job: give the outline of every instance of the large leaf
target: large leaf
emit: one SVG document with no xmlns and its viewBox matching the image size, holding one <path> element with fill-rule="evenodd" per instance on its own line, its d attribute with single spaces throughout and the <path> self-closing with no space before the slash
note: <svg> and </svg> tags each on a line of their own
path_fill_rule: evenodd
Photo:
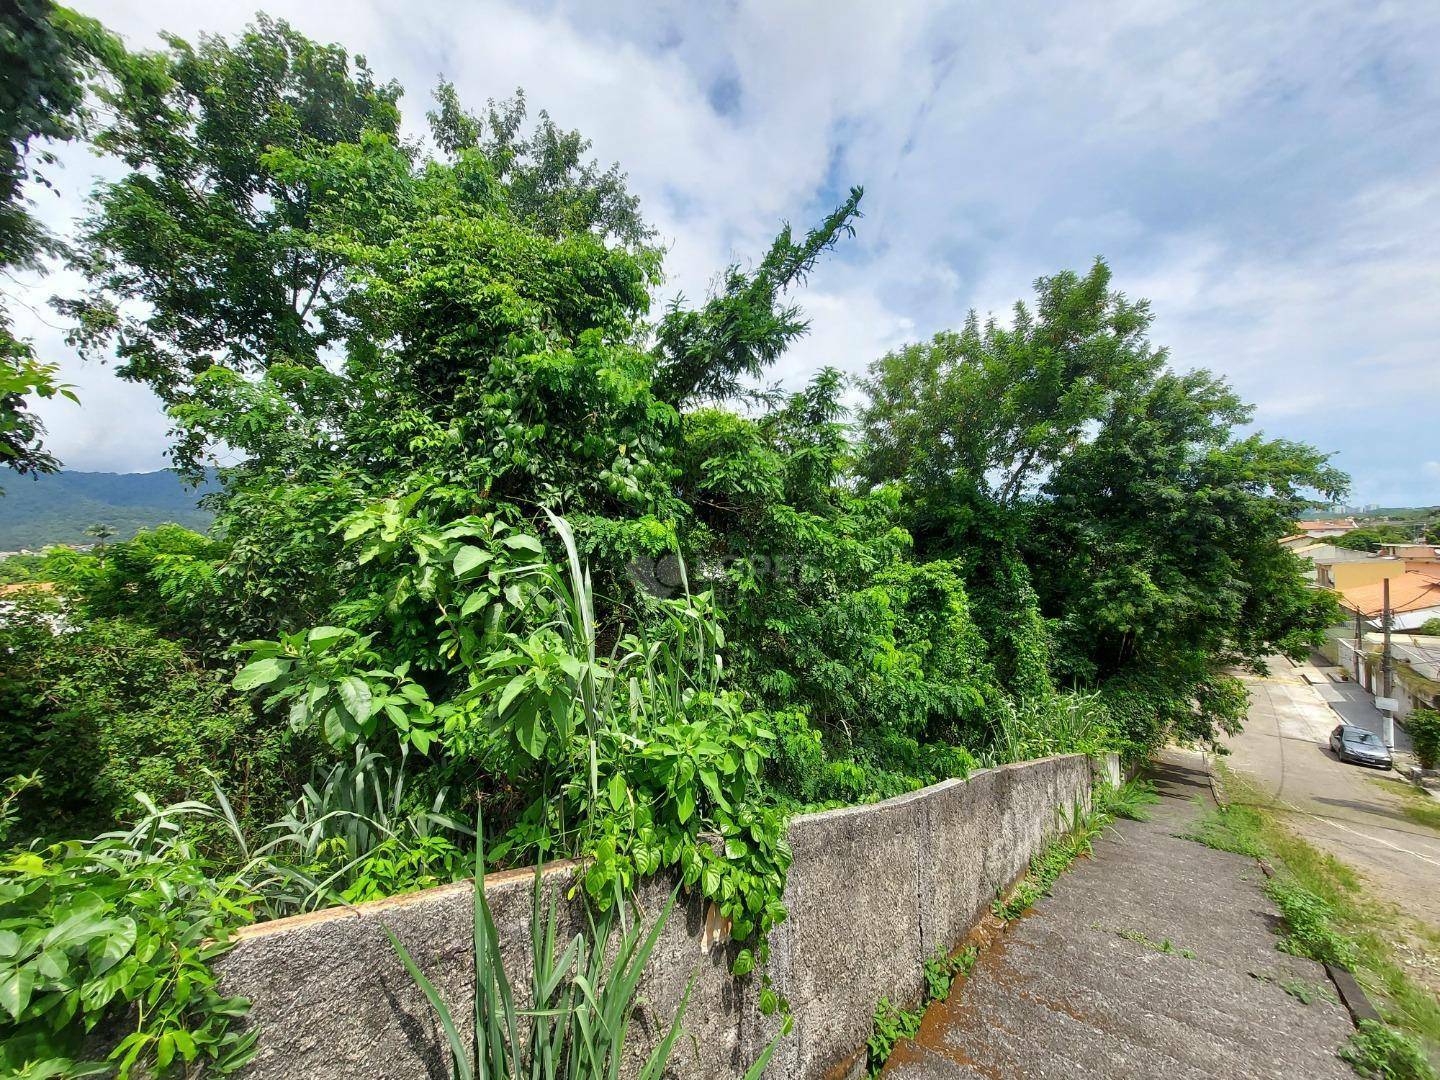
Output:
<svg viewBox="0 0 1440 1080">
<path fill-rule="evenodd" d="M 363 725 L 370 716 L 373 708 L 373 699 L 370 686 L 363 678 L 351 675 L 342 680 L 338 687 L 338 693 L 347 711 L 357 725 Z"/>
<path fill-rule="evenodd" d="M 29 1003 L 35 982 L 35 972 L 28 967 L 21 967 L 0 973 L 0 1005 L 13 1019 L 17 1019 Z"/>
<path fill-rule="evenodd" d="M 489 552 L 474 546 L 467 545 L 461 547 L 454 558 L 452 566 L 454 574 L 462 580 L 473 575 L 493 558 Z"/>
<path fill-rule="evenodd" d="M 270 657 L 253 662 L 243 667 L 233 680 L 234 689 L 245 691 L 268 685 L 278 680 L 288 673 L 293 665 L 293 661 L 289 659 Z"/>
</svg>

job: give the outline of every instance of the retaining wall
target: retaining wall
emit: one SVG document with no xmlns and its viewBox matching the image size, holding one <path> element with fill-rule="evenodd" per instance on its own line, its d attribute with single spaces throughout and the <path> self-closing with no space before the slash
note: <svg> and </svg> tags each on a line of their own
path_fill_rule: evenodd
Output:
<svg viewBox="0 0 1440 1080">
<path fill-rule="evenodd" d="M 911 1003 L 922 993 L 922 963 L 940 948 L 953 949 L 1048 839 L 1064 828 L 1076 804 L 1088 805 L 1093 773 L 1089 758 L 1072 755 L 986 770 L 877 804 L 796 817 L 787 831 L 794 854 L 784 897 L 790 916 L 772 935 L 768 971 L 774 988 L 790 1000 L 795 1030 L 783 1040 L 766 1075 L 772 1078 L 848 1077 L 864 1069 L 864 1045 L 877 999 Z M 448 1053 L 426 1001 L 397 959 L 381 927 L 392 928 L 447 1000 L 458 1020 L 469 1011 L 471 887 L 463 883 L 345 909 L 336 909 L 249 927 L 219 964 L 225 991 L 252 999 L 248 1023 L 261 1027 L 259 1050 L 245 1080 L 404 1080 L 448 1077 Z M 702 953 L 703 906 L 694 897 L 678 903 L 648 965 L 632 1035 L 633 1053 L 642 1055 L 662 1033 L 693 977 L 683 1038 L 671 1060 L 674 1077 L 734 1080 L 754 1061 L 777 1029 L 777 1020 L 758 1013 L 759 973 L 738 981 L 727 973 L 737 945 Z M 532 870 L 489 875 L 485 886 L 512 981 L 527 983 Z M 640 889 L 640 908 L 652 917 L 668 898 L 671 883 L 655 879 Z M 546 887 L 563 891 L 573 872 L 573 863 L 547 868 Z M 578 909 L 563 908 L 562 934 L 578 928 Z M 1118 763 L 1100 762 L 1101 775 L 1118 777 Z"/>
</svg>

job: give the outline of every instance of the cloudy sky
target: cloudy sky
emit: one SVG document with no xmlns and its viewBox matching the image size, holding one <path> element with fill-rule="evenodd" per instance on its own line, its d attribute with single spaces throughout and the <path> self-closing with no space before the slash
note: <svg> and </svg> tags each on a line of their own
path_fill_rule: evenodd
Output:
<svg viewBox="0 0 1440 1080">
<path fill-rule="evenodd" d="M 665 292 L 697 295 L 724 262 L 758 255 L 782 219 L 802 227 L 828 210 L 852 183 L 866 186 L 860 232 L 828 261 L 801 296 L 813 330 L 778 371 L 793 386 L 823 363 L 857 371 L 886 349 L 960 323 L 969 308 L 1003 313 L 1037 276 L 1106 256 L 1123 291 L 1153 300 L 1156 341 L 1170 346 L 1175 366 L 1215 368 L 1258 406 L 1258 427 L 1334 450 L 1362 503 L 1440 503 L 1440 50 L 1440 4 L 1163 2 L 956 5 L 909 0 L 863 3 L 509 3 L 480 0 L 275 0 L 265 8 L 316 38 L 341 41 L 405 87 L 406 127 L 418 135 L 436 78 L 450 77 L 473 105 L 523 86 L 533 104 L 590 136 L 602 161 L 618 160 L 671 248 Z M 29 289 L 17 320 L 80 388 L 84 406 L 46 406 L 54 448 L 71 468 L 133 470 L 164 467 L 165 421 L 148 392 L 67 356 L 43 300 L 74 284 L 56 276 Z M 253 15 L 251 5 L 181 0 L 71 0 L 140 47 L 155 45 L 157 31 L 233 33 Z M 61 225 L 104 164 L 82 153 L 67 153 L 62 196 L 39 196 L 43 217 Z"/>
</svg>

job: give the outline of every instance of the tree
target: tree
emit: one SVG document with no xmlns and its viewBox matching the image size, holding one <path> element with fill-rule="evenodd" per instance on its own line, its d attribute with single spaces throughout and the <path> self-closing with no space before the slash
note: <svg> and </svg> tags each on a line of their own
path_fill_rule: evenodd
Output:
<svg viewBox="0 0 1440 1080">
<path fill-rule="evenodd" d="M 115 81 L 101 91 L 109 119 L 93 138 L 97 149 L 122 159 L 132 170 L 119 180 L 100 185 L 72 262 L 90 281 L 89 295 L 60 305 L 79 322 L 72 338 L 88 352 L 114 345 L 122 376 L 147 383 L 167 404 L 187 399 L 196 376 L 220 361 L 243 373 L 260 373 L 276 362 L 318 369 L 320 353 L 332 338 L 332 306 L 345 292 L 343 269 L 333 256 L 305 242 L 313 223 L 313 192 L 276 174 L 273 155 L 356 141 L 368 130 L 392 137 L 398 127 L 397 84 L 377 84 L 363 58 L 309 40 L 283 22 L 263 16 L 235 42 L 202 35 L 198 47 L 170 34 L 166 52 L 148 56 L 114 73 Z"/>
<path fill-rule="evenodd" d="M 125 53 L 118 40 L 97 22 L 47 0 L 10 0 L 4 21 L 0 21 L 0 64 L 7 75 L 0 85 L 0 219 L 0 268 L 33 267 L 42 255 L 55 252 L 56 244 L 29 212 L 24 187 L 27 182 L 49 187 L 41 167 L 53 164 L 56 157 L 47 144 L 72 140 L 83 135 L 89 115 L 86 103 L 88 85 L 102 63 L 118 65 Z"/>
<path fill-rule="evenodd" d="M 1099 261 L 1084 279 L 1066 272 L 1038 281 L 1036 312 L 1017 304 L 1012 328 L 970 317 L 964 330 L 889 354 L 872 366 L 862 418 L 866 437 L 860 472 L 870 483 L 898 486 L 920 554 L 958 559 L 1001 683 L 1029 697 L 1045 696 L 1051 674 L 1071 687 L 1096 686 L 1138 743 L 1151 744 L 1168 736 L 1210 738 L 1242 717 L 1246 695 L 1222 672 L 1233 663 L 1259 668 L 1270 651 L 1297 652 L 1310 643 L 1333 616 L 1328 599 L 1307 588 L 1297 558 L 1276 543 L 1317 492 L 1331 498 L 1347 484 L 1318 451 L 1302 444 L 1234 434 L 1252 413 L 1221 381 L 1202 371 L 1179 376 L 1165 370 L 1166 352 L 1149 343 L 1149 306 L 1110 289 L 1110 270 Z"/>
<path fill-rule="evenodd" d="M 1226 683 L 1223 669 L 1237 664 L 1259 672 L 1274 651 L 1300 656 L 1336 617 L 1332 598 L 1307 587 L 1298 558 L 1276 543 L 1315 491 L 1333 499 L 1346 481 L 1314 448 L 1257 434 L 1237 439 L 1234 429 L 1250 420 L 1251 411 L 1220 379 L 1202 371 L 1158 376 L 1140 393 L 1115 402 L 1095 436 L 1058 464 L 1028 516 L 1025 548 L 1040 590 L 1042 610 L 1056 621 L 1056 667 L 1071 679 L 1119 685 L 1164 674 L 1176 699 L 1196 705 L 1190 715 L 1178 710 L 1171 728 L 1184 737 L 1212 738 L 1215 723 L 1232 730 L 1244 716 L 1245 696 Z"/>
<path fill-rule="evenodd" d="M 43 447 L 44 426 L 31 410 L 30 397 L 51 398 L 59 395 L 74 401 L 78 400 L 70 386 L 57 381 L 58 366 L 37 361 L 27 343 L 17 341 L 0 327 L 0 462 L 21 474 L 55 472 L 59 467 L 59 461 Z"/>
<path fill-rule="evenodd" d="M 483 118 L 465 110 L 452 83 L 442 80 L 434 94 L 437 108 L 427 114 L 436 145 L 453 161 L 472 151 L 489 163 L 495 180 L 506 187 L 511 211 L 526 224 L 551 237 L 590 232 L 638 251 L 648 248 L 655 234 L 640 214 L 638 197 L 627 191 L 626 176 L 616 163 L 602 171 L 596 162 L 585 158 L 592 144 L 577 131 L 562 130 L 543 109 L 533 130 L 526 132 L 527 105 L 522 88 L 508 101 L 489 100 Z"/>
<path fill-rule="evenodd" d="M 726 268 L 720 288 L 698 309 L 685 308 L 683 296 L 673 299 L 656 332 L 656 392 L 663 399 L 678 408 L 698 403 L 763 398 L 749 382 L 760 379 L 790 344 L 807 332 L 809 324 L 795 304 L 781 304 L 788 289 L 804 282 L 822 254 L 832 249 L 842 236 L 852 236 L 863 189 L 852 188 L 846 200 L 798 243 L 788 225 L 784 227 L 759 265 L 747 274 L 737 263 Z"/>
<path fill-rule="evenodd" d="M 1374 525 L 1360 528 L 1328 539 L 1337 546 L 1359 551 L 1378 552 L 1384 544 L 1404 544 L 1413 542 L 1411 534 L 1398 526 L 1388 525 Z"/>
<path fill-rule="evenodd" d="M 1130 301 L 1110 287 L 1111 271 L 1100 259 L 1083 278 L 1069 271 L 1037 280 L 1035 310 L 1017 301 L 1011 327 L 970 314 L 961 333 L 941 332 L 929 343 L 910 345 L 873 363 L 864 387 L 869 397 L 861 416 L 866 453 L 861 469 L 872 483 L 899 480 L 942 517 L 957 495 L 971 502 L 971 495 L 1001 508 L 1011 507 L 1070 450 L 1115 399 L 1133 392 L 1163 367 L 1167 354 L 1148 343 L 1149 304 Z"/>
<path fill-rule="evenodd" d="M 0 64 L 6 75 L 0 83 L 0 273 L 36 268 L 45 255 L 57 253 L 61 248 L 30 213 L 25 184 L 49 185 L 41 168 L 56 161 L 48 143 L 75 139 L 83 133 L 88 116 L 86 100 L 88 84 L 102 61 L 118 65 L 124 54 L 119 42 L 95 21 L 45 0 L 13 0 L 0 24 Z M 21 473 L 54 472 L 60 465 L 43 447 L 44 428 L 33 414 L 29 398 L 63 396 L 76 400 L 70 388 L 56 380 L 58 366 L 38 360 L 30 344 L 11 334 L 7 305 L 0 298 L 0 462 Z"/>
</svg>

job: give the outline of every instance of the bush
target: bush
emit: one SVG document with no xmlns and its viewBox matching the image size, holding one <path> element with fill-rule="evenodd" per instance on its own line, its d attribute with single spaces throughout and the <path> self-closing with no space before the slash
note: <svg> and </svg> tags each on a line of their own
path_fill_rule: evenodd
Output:
<svg viewBox="0 0 1440 1080">
<path fill-rule="evenodd" d="M 1424 769 L 1434 769 L 1440 766 L 1440 711 L 1426 709 L 1413 712 L 1406 720 L 1404 726 L 1411 738 L 1421 765 Z"/>
<path fill-rule="evenodd" d="M 1333 928 L 1334 911 L 1323 898 L 1295 882 L 1272 878 L 1265 886 L 1266 892 L 1279 906 L 1286 925 L 1287 933 L 1278 946 L 1284 951 L 1350 970 L 1354 969 L 1357 959 L 1356 944 Z"/>
<path fill-rule="evenodd" d="M 227 948 L 228 928 L 250 921 L 256 895 L 236 881 L 219 877 L 162 811 L 129 833 L 0 856 L 0 1075 L 41 1077 L 91 1075 L 118 1068 L 118 1077 L 199 1075 L 202 1063 L 222 1075 L 239 1067 L 252 1055 L 257 1033 L 241 1034 L 230 1023 L 249 1008 L 244 1000 L 223 997 L 208 962 Z M 98 1023 L 114 1021 L 129 1009 L 129 1020 L 110 1029 L 119 1040 L 110 1054 L 110 1067 L 90 1060 L 100 1042 L 86 1037 Z"/>
<path fill-rule="evenodd" d="M 1359 1029 L 1339 1052 L 1339 1056 L 1353 1067 L 1361 1076 L 1386 1080 L 1435 1080 L 1436 1074 L 1418 1043 L 1413 1039 L 1396 1030 L 1376 1021 L 1367 1019 L 1360 1022 Z"/>
<path fill-rule="evenodd" d="M 210 792 L 209 770 L 214 772 L 243 820 L 255 825 L 275 818 L 291 788 L 287 778 L 307 769 L 314 751 L 305 740 L 257 726 L 248 707 L 228 690 L 224 674 L 199 667 L 180 645 L 122 619 L 101 619 L 69 627 L 38 604 L 14 611 L 0 633 L 0 756 L 9 771 L 44 773 L 43 786 L 22 798 L 17 834 L 55 839 L 91 835 L 134 819 L 140 808 L 133 797 L 142 790 L 162 805 Z"/>
</svg>

